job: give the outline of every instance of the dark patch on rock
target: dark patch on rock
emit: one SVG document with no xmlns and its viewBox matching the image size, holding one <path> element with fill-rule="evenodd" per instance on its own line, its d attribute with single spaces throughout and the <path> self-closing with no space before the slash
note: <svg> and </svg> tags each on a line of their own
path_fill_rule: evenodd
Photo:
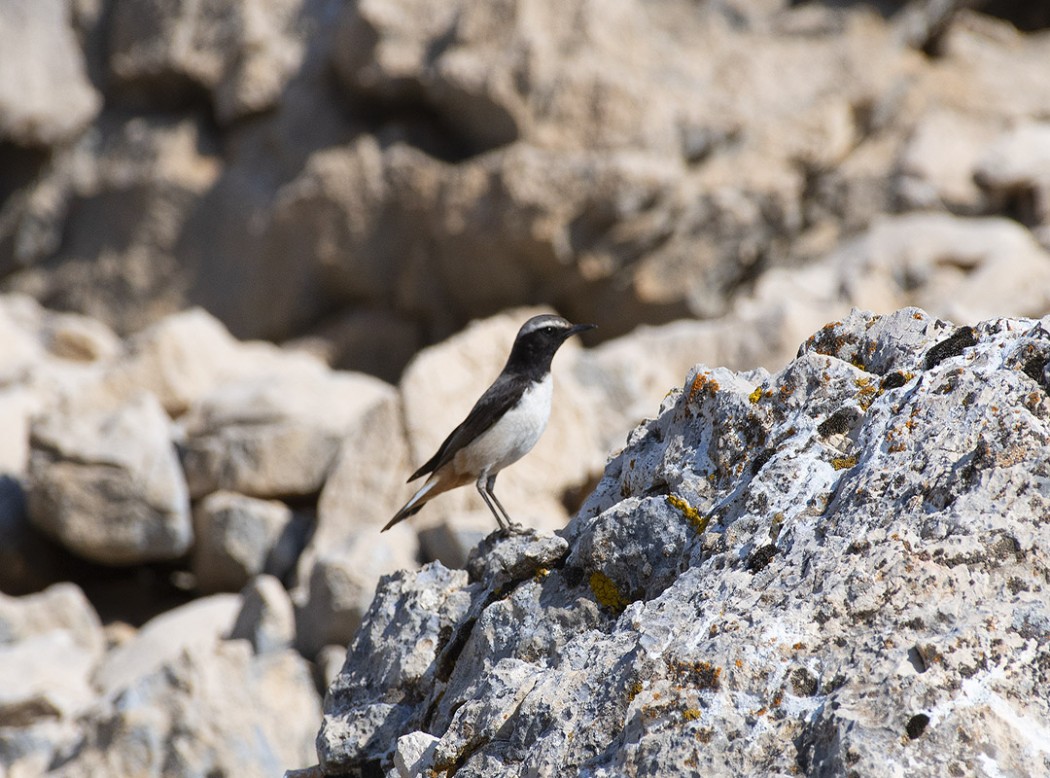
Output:
<svg viewBox="0 0 1050 778">
<path fill-rule="evenodd" d="M 976 344 L 975 330 L 971 327 L 965 326 L 959 328 L 949 337 L 930 348 L 926 355 L 925 364 L 925 369 L 931 369 L 946 359 L 961 354 L 963 350 Z"/>
</svg>

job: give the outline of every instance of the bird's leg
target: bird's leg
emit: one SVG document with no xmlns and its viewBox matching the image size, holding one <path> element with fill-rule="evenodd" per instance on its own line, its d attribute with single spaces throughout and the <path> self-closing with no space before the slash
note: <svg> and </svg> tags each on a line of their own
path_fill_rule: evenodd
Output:
<svg viewBox="0 0 1050 778">
<path fill-rule="evenodd" d="M 495 507 L 489 494 L 486 490 L 486 475 L 481 475 L 476 482 L 476 487 L 486 505 L 497 521 L 501 534 L 508 534 L 512 531 Z"/>
<path fill-rule="evenodd" d="M 488 477 L 485 488 L 492 500 L 503 515 L 506 522 L 506 532 L 513 534 L 523 534 L 525 531 L 521 525 L 513 521 L 494 493 L 494 488 L 496 477 L 496 473 Z"/>
</svg>

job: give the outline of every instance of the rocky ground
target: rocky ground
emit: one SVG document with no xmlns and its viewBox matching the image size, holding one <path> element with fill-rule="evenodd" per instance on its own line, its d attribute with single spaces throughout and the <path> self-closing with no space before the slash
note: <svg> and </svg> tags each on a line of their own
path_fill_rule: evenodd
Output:
<svg viewBox="0 0 1050 778">
<path fill-rule="evenodd" d="M 306 775 L 472 776 L 829 775 L 1035 776 L 1050 772 L 1050 706 L 1043 691 L 1050 679 L 1050 319 L 1001 319 L 959 329 L 912 307 L 886 317 L 857 312 L 816 332 L 783 371 L 741 373 L 698 365 L 607 466 L 601 481 L 563 533 L 501 539 L 493 535 L 473 552 L 464 571 L 437 563 L 384 578 L 328 696 L 318 746 L 321 768 Z"/>
<path fill-rule="evenodd" d="M 507 0 L 266 0 L 145 3 L 128 0 L 4 0 L 0 5 L 0 778 L 58 775 L 270 776 L 318 762 L 331 775 L 350 765 L 408 775 L 420 764 L 481 774 L 551 774 L 556 763 L 596 775 L 656 774 L 677 763 L 717 773 L 875 774 L 883 756 L 907 774 L 1037 775 L 1047 770 L 1045 581 L 1047 319 L 1050 308 L 1050 14 L 1039 4 L 999 0 L 795 3 L 788 0 Z M 517 327 L 531 314 L 550 309 L 600 328 L 557 355 L 554 417 L 538 448 L 499 480 L 501 500 L 539 535 L 516 543 L 485 539 L 494 522 L 472 489 L 442 496 L 412 521 L 380 536 L 380 527 L 411 492 L 402 479 L 427 457 L 500 368 Z"/>
</svg>

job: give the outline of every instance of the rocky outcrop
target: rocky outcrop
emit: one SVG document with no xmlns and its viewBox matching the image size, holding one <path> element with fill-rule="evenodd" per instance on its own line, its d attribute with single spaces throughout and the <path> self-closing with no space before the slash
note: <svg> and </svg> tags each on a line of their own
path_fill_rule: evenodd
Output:
<svg viewBox="0 0 1050 778">
<path fill-rule="evenodd" d="M 381 769 L 399 775 L 669 774 L 882 774 L 895 770 L 930 774 L 1035 775 L 1050 769 L 1050 709 L 1043 694 L 1050 651 L 1050 615 L 1045 598 L 1050 428 L 1050 319 L 998 319 L 959 328 L 913 308 L 886 317 L 857 312 L 814 333 L 782 371 L 741 373 L 698 365 L 664 401 L 656 418 L 638 426 L 560 538 L 541 534 L 485 541 L 461 572 L 436 564 L 384 578 L 341 672 L 328 691 L 317 749 L 324 775 Z"/>
</svg>

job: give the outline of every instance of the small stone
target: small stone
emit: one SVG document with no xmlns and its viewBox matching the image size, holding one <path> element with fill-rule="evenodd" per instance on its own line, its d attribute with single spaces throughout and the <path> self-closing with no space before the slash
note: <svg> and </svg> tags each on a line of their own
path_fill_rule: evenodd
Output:
<svg viewBox="0 0 1050 778">
<path fill-rule="evenodd" d="M 280 581 L 273 576 L 261 575 L 253 579 L 241 593 L 242 605 L 229 636 L 230 639 L 244 639 L 250 642 L 256 654 L 261 654 L 286 649 L 295 642 L 295 613 L 291 600 Z"/>
</svg>

